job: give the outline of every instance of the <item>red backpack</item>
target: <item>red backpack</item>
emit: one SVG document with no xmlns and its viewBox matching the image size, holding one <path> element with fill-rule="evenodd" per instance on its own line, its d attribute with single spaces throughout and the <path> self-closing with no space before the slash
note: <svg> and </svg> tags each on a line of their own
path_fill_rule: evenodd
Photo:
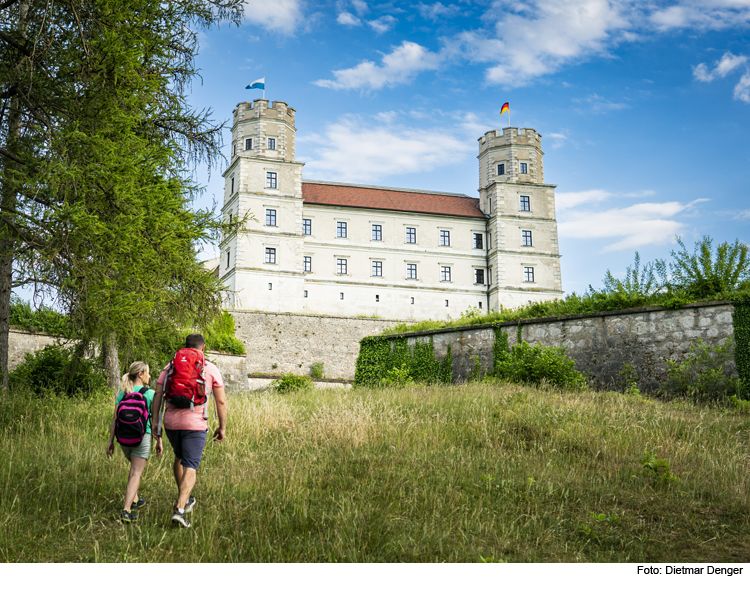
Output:
<svg viewBox="0 0 750 591">
<path fill-rule="evenodd" d="M 191 412 L 195 405 L 205 404 L 207 400 L 204 372 L 206 363 L 204 355 L 201 351 L 191 348 L 179 349 L 167 369 L 167 373 L 164 384 L 165 400 L 180 408 L 191 408 Z"/>
</svg>

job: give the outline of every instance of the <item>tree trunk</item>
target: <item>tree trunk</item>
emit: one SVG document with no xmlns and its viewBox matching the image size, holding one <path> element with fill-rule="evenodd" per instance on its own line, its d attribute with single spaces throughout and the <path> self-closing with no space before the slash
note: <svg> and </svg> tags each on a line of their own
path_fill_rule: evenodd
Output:
<svg viewBox="0 0 750 591">
<path fill-rule="evenodd" d="M 119 391 L 121 377 L 120 372 L 119 357 L 117 341 L 117 336 L 114 332 L 110 332 L 105 337 L 103 341 L 103 347 L 102 351 L 103 363 L 109 388 L 115 393 Z"/>
<path fill-rule="evenodd" d="M 2 217 L 11 215 L 10 211 L 16 210 L 16 191 L 12 183 L 4 182 L 0 199 L 0 234 L 0 267 L 0 372 L 2 379 L 0 390 L 6 393 L 8 389 L 9 349 L 9 327 L 10 303 L 12 288 L 12 271 L 15 246 L 8 227 L 2 228 Z M 8 116 L 8 123 L 7 148 L 12 154 L 15 150 L 16 140 L 20 137 L 22 122 L 21 104 L 18 97 L 14 96 L 11 100 Z M 28 0 L 23 0 L 19 6 L 19 28 L 25 38 L 26 33 L 29 4 Z M 8 173 L 18 165 L 6 157 L 2 165 L 4 176 L 7 180 L 13 175 Z"/>
</svg>

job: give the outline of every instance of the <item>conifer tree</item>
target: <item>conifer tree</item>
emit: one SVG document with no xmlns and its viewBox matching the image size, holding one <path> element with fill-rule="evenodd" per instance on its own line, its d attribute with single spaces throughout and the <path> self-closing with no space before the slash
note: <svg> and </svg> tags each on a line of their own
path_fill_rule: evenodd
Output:
<svg viewBox="0 0 750 591">
<path fill-rule="evenodd" d="M 198 163 L 212 164 L 219 155 L 221 125 L 213 124 L 210 111 L 197 113 L 188 103 L 186 93 L 196 74 L 197 31 L 225 21 L 240 23 L 242 0 L 181 0 L 162 4 L 144 0 L 121 3 L 108 0 L 72 0 L 55 4 L 36 0 L 0 0 L 0 180 L 3 186 L 0 204 L 0 368 L 7 388 L 8 323 L 11 288 L 27 285 L 53 296 L 70 316 L 84 344 L 96 341 L 108 344 L 138 342 L 148 325 L 178 321 L 200 325 L 218 309 L 220 284 L 196 259 L 197 244 L 215 239 L 222 225 L 212 211 L 196 211 L 190 206 L 199 189 L 191 180 L 191 168 Z M 120 372 L 114 355 L 108 371 L 113 378 Z"/>
</svg>

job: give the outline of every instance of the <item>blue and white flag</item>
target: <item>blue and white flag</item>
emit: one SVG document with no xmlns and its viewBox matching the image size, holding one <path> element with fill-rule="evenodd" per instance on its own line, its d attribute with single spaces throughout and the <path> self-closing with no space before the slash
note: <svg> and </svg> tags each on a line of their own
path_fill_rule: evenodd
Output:
<svg viewBox="0 0 750 591">
<path fill-rule="evenodd" d="M 257 80 L 253 82 L 250 85 L 246 86 L 246 89 L 260 89 L 264 90 L 265 88 L 265 77 L 262 78 Z"/>
</svg>

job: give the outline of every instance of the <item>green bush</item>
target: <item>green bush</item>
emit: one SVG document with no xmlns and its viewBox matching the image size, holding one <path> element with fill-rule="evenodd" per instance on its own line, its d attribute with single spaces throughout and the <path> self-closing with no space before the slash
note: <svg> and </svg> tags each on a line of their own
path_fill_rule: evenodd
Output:
<svg viewBox="0 0 750 591">
<path fill-rule="evenodd" d="M 106 387 L 106 381 L 102 371 L 96 368 L 92 362 L 75 354 L 72 350 L 61 346 L 49 346 L 32 354 L 26 353 L 25 361 L 9 374 L 10 388 L 16 390 L 25 389 L 36 395 L 62 395 L 71 397 L 90 394 Z"/>
<path fill-rule="evenodd" d="M 310 372 L 310 377 L 318 379 L 323 378 L 324 374 L 324 362 L 315 362 L 311 365 Z"/>
<path fill-rule="evenodd" d="M 286 393 L 313 388 L 313 381 L 307 376 L 303 376 L 295 375 L 291 373 L 286 374 L 282 374 L 281 378 L 273 381 L 271 387 L 280 393 Z"/>
<path fill-rule="evenodd" d="M 386 387 L 404 387 L 408 385 L 412 385 L 414 382 L 405 363 L 402 363 L 400 368 L 395 367 L 390 369 L 382 379 L 381 377 L 380 385 Z"/>
<path fill-rule="evenodd" d="M 69 338 L 73 336 L 70 320 L 67 316 L 56 311 L 48 307 L 43 306 L 36 310 L 32 309 L 31 304 L 13 295 L 11 299 L 9 322 L 11 326 L 24 330 L 35 332 L 40 332 Z"/>
<path fill-rule="evenodd" d="M 245 348 L 243 342 L 235 336 L 235 325 L 233 316 L 225 310 L 207 330 L 205 337 L 207 350 L 212 350 L 227 353 L 239 355 L 245 354 Z"/>
<path fill-rule="evenodd" d="M 519 383 L 538 384 L 545 382 L 560 388 L 573 389 L 579 389 L 585 387 L 587 382 L 584 376 L 574 368 L 575 362 L 567 357 L 563 348 L 551 347 L 546 347 L 540 344 L 533 346 L 523 341 L 506 352 L 500 348 L 496 349 L 495 367 L 492 373 L 493 376 L 502 380 Z"/>
<path fill-rule="evenodd" d="M 722 398 L 739 392 L 739 380 L 725 369 L 726 365 L 734 359 L 734 342 L 730 337 L 723 345 L 712 346 L 699 339 L 692 342 L 685 358 L 681 361 L 666 360 L 668 378 L 665 388 L 669 392 L 691 396 L 703 400 Z"/>
</svg>

